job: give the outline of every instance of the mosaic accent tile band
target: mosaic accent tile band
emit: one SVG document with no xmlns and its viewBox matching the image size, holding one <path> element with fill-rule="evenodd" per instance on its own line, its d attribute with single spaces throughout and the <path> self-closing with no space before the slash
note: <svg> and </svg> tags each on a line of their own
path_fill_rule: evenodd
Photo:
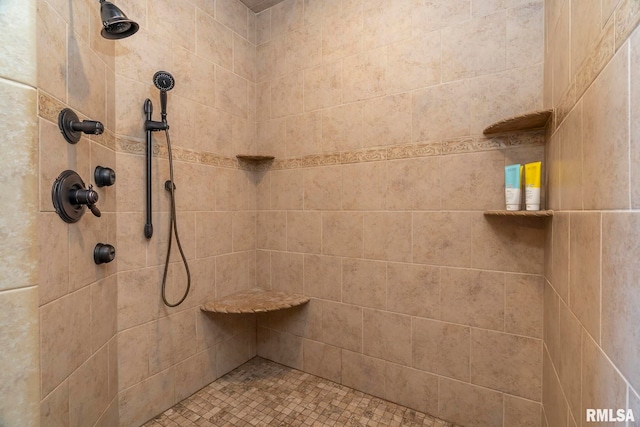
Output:
<svg viewBox="0 0 640 427">
<path fill-rule="evenodd" d="M 178 404 L 146 423 L 143 427 L 177 427 L 196 426 L 207 427 L 230 426 L 347 426 L 460 427 L 428 415 L 366 394 L 321 378 L 257 357 L 212 383 Z"/>
<path fill-rule="evenodd" d="M 203 152 L 176 146 L 172 148 L 174 159 L 181 161 L 235 169 L 255 171 L 291 169 L 402 159 L 486 151 L 518 147 L 528 145 L 544 145 L 545 131 L 535 131 L 533 132 L 514 132 L 487 137 L 483 136 L 471 136 L 435 141 L 347 151 L 316 154 L 307 156 L 275 159 L 273 162 L 257 164 L 209 152 Z M 115 151 L 143 155 L 147 147 L 144 140 L 118 136 L 107 130 L 101 135 L 92 135 L 88 137 L 106 147 Z M 56 124 L 59 111 L 67 106 L 45 92 L 39 91 L 39 116 Z M 153 153 L 156 157 L 168 158 L 166 145 L 154 143 Z"/>
</svg>

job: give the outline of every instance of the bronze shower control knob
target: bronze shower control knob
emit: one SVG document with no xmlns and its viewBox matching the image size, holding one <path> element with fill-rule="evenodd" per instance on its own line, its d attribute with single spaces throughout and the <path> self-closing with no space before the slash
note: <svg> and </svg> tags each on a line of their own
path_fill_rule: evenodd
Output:
<svg viewBox="0 0 640 427">
<path fill-rule="evenodd" d="M 104 132 L 104 127 L 102 123 L 98 121 L 85 120 L 81 122 L 75 112 L 70 109 L 66 108 L 59 113 L 58 120 L 58 126 L 64 138 L 71 144 L 75 144 L 81 139 L 81 133 L 99 135 Z"/>
<path fill-rule="evenodd" d="M 95 205 L 100 197 L 90 184 L 88 189 L 78 174 L 74 171 L 66 170 L 59 175 L 52 187 L 52 200 L 54 208 L 63 221 L 70 223 L 74 223 L 80 220 L 86 209 L 87 206 L 96 217 L 101 217 L 101 212 Z"/>
<path fill-rule="evenodd" d="M 94 170 L 94 181 L 98 187 L 110 186 L 115 184 L 116 176 L 114 169 L 98 166 Z"/>
<path fill-rule="evenodd" d="M 94 260 L 95 264 L 99 265 L 105 263 L 109 263 L 115 259 L 115 247 L 109 244 L 98 243 L 94 249 Z"/>
</svg>

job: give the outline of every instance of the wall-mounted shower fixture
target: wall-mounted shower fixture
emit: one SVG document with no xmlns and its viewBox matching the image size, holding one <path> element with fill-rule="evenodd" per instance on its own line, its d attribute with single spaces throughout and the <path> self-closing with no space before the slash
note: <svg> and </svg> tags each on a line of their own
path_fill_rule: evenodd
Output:
<svg viewBox="0 0 640 427">
<path fill-rule="evenodd" d="M 64 170 L 53 183 L 52 190 L 52 200 L 54 208 L 62 220 L 68 223 L 74 223 L 80 220 L 88 207 L 96 217 L 100 217 L 102 212 L 95 206 L 99 198 L 98 194 L 90 184 L 88 190 L 80 177 L 75 171 L 69 170 Z"/>
<path fill-rule="evenodd" d="M 152 153 L 152 132 L 164 130 L 166 136 L 170 178 L 165 184 L 165 188 L 170 194 L 171 206 L 170 210 L 169 239 L 163 274 L 161 296 L 165 305 L 169 307 L 179 306 L 188 296 L 190 288 L 191 278 L 188 263 L 181 244 L 178 232 L 175 196 L 176 188 L 175 184 L 171 144 L 167 119 L 167 91 L 173 89 L 175 81 L 172 75 L 165 71 L 159 71 L 154 74 L 153 79 L 155 86 L 160 90 L 161 110 L 162 122 L 152 121 L 153 106 L 150 99 L 146 99 L 144 103 L 144 110 L 146 114 L 145 129 L 146 133 L 147 187 L 147 220 L 144 230 L 145 236 L 150 239 L 153 233 L 153 227 L 151 222 L 152 212 L 152 186 L 151 181 Z M 166 296 L 166 282 L 172 245 L 172 240 L 174 235 L 186 271 L 187 279 L 186 291 L 177 303 L 170 303 Z"/>
<path fill-rule="evenodd" d="M 117 7 L 109 1 L 100 0 L 101 8 L 101 19 L 104 27 L 101 32 L 102 37 L 109 39 L 120 39 L 128 37 L 136 33 L 140 26 L 135 22 L 131 20 Z"/>
<path fill-rule="evenodd" d="M 115 247 L 109 244 L 98 243 L 94 249 L 94 260 L 95 264 L 99 265 L 105 263 L 109 263 L 115 259 Z"/>
<path fill-rule="evenodd" d="M 151 182 L 152 168 L 152 132 L 161 131 L 167 132 L 167 138 L 169 127 L 167 120 L 167 91 L 171 90 L 175 85 L 175 81 L 172 75 L 165 71 L 157 71 L 153 77 L 153 81 L 156 87 L 160 90 L 161 110 L 161 117 L 162 121 L 152 121 L 153 110 L 153 106 L 150 99 L 146 99 L 144 103 L 144 111 L 146 115 L 145 127 L 146 135 L 147 169 L 146 171 L 147 203 L 147 220 L 145 226 L 144 233 L 147 239 L 151 238 L 153 234 L 152 215 L 152 186 Z"/>
<path fill-rule="evenodd" d="M 65 108 L 59 113 L 58 120 L 58 125 L 62 134 L 67 141 L 72 144 L 76 144 L 81 138 L 81 133 L 99 135 L 103 133 L 104 127 L 102 123 L 98 121 L 85 120 L 80 123 L 78 116 L 71 109 Z"/>
<path fill-rule="evenodd" d="M 114 169 L 98 166 L 94 169 L 94 181 L 98 187 L 110 186 L 115 184 L 116 176 Z"/>
</svg>

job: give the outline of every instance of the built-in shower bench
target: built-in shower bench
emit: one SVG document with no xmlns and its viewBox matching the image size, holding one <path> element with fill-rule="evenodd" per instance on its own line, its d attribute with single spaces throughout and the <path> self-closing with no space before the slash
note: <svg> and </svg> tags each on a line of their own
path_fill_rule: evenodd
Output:
<svg viewBox="0 0 640 427">
<path fill-rule="evenodd" d="M 301 295 L 279 291 L 260 289 L 252 289 L 232 294 L 211 302 L 206 303 L 200 310 L 207 312 L 239 314 L 248 313 L 261 313 L 275 311 L 290 308 L 308 303 L 311 298 Z"/>
</svg>

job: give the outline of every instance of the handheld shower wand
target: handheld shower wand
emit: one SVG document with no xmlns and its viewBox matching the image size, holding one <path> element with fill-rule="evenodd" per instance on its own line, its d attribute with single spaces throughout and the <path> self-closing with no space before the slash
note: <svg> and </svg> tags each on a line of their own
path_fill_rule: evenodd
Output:
<svg viewBox="0 0 640 427">
<path fill-rule="evenodd" d="M 172 75 L 167 72 L 163 71 L 159 71 L 154 74 L 153 79 L 155 86 L 160 90 L 161 112 L 161 117 L 163 122 L 166 123 L 167 97 L 167 91 L 172 90 L 175 84 L 175 81 Z"/>
<path fill-rule="evenodd" d="M 146 135 L 147 167 L 147 218 L 144 230 L 145 237 L 149 239 L 153 236 L 152 213 L 152 204 L 151 195 L 152 179 L 151 175 L 152 165 L 151 159 L 153 150 L 152 141 L 152 132 L 161 131 L 168 131 L 169 127 L 167 120 L 167 91 L 171 90 L 175 85 L 175 81 L 172 75 L 165 71 L 159 71 L 154 74 L 153 79 L 155 86 L 160 90 L 161 108 L 161 114 L 162 122 L 152 120 L 153 106 L 150 99 L 146 99 L 144 103 L 144 111 L 146 115 L 145 127 Z"/>
<path fill-rule="evenodd" d="M 176 212 L 174 174 L 172 154 L 167 117 L 167 92 L 174 87 L 175 81 L 172 75 L 165 71 L 159 71 L 154 74 L 153 79 L 155 86 L 160 90 L 161 112 L 161 122 L 152 121 L 153 106 L 150 99 L 146 99 L 144 103 L 144 110 L 146 114 L 145 126 L 147 147 L 147 221 L 144 231 L 148 240 L 153 236 L 153 227 L 151 221 L 152 213 L 151 192 L 152 188 L 151 179 L 152 155 L 153 151 L 152 142 L 152 131 L 165 131 L 167 142 L 170 176 L 170 180 L 165 182 L 165 189 L 170 192 L 171 206 L 170 212 L 169 239 L 162 282 L 162 300 L 167 307 L 175 307 L 179 305 L 187 298 L 190 288 L 191 279 L 189 267 L 179 237 L 177 225 Z M 181 299 L 176 303 L 169 303 L 166 297 L 166 282 L 173 238 L 173 233 L 187 274 L 187 284 L 185 292 Z"/>
</svg>

